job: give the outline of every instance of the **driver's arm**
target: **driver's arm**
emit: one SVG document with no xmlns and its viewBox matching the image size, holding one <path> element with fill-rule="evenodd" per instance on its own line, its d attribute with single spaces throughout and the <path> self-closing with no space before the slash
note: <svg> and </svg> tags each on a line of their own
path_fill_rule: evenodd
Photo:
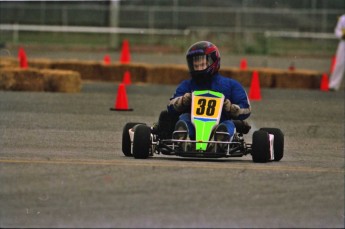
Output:
<svg viewBox="0 0 345 229">
<path fill-rule="evenodd" d="M 236 81 L 234 81 L 232 86 L 231 89 L 231 97 L 226 99 L 225 98 L 224 104 L 223 106 L 229 118 L 233 119 L 244 120 L 248 118 L 250 116 L 251 112 L 251 108 L 249 100 L 246 92 L 240 83 Z"/>
<path fill-rule="evenodd" d="M 173 96 L 171 97 L 167 107 L 168 111 L 168 112 L 177 113 L 181 113 L 185 112 L 189 110 L 191 105 L 191 94 L 189 88 L 188 81 L 183 81 L 177 88 Z"/>
</svg>

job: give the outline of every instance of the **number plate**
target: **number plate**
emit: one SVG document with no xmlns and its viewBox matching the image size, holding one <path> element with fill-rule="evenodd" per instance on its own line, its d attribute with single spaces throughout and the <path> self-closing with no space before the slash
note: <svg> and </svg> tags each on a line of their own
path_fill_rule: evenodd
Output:
<svg viewBox="0 0 345 229">
<path fill-rule="evenodd" d="M 222 93 L 211 91 L 205 90 L 207 91 L 197 91 L 193 92 L 192 97 L 192 121 L 195 127 L 196 135 L 196 142 L 195 149 L 199 151 L 206 151 L 208 143 L 206 143 L 209 139 L 211 135 L 212 130 L 219 122 L 223 105 L 224 96 Z"/>
<path fill-rule="evenodd" d="M 211 91 L 198 91 L 193 93 L 193 97 L 192 102 L 193 102 L 192 109 L 192 116 L 193 118 L 202 119 L 206 119 L 215 120 L 219 119 L 220 115 L 222 109 L 224 96 L 220 93 Z"/>
</svg>

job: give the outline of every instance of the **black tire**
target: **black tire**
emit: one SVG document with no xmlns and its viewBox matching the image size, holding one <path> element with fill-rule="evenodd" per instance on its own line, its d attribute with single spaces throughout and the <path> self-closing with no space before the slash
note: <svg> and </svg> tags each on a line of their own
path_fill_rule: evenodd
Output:
<svg viewBox="0 0 345 229">
<path fill-rule="evenodd" d="M 273 144 L 274 150 L 274 161 L 279 161 L 283 158 L 284 154 L 284 135 L 282 131 L 280 129 L 276 128 L 260 128 L 260 130 L 262 130 L 274 135 L 274 146 Z"/>
<path fill-rule="evenodd" d="M 151 128 L 145 125 L 139 125 L 137 126 L 136 126 L 134 134 L 133 147 L 133 154 L 134 158 L 139 159 L 145 159 L 149 157 L 151 142 Z"/>
<path fill-rule="evenodd" d="M 133 127 L 138 124 L 143 124 L 141 123 L 130 122 L 125 125 L 123 129 L 122 140 L 122 151 L 125 156 L 129 157 L 133 156 L 131 150 L 131 140 L 128 131 Z"/>
<path fill-rule="evenodd" d="M 265 163 L 269 161 L 270 159 L 270 146 L 269 135 L 266 131 L 258 130 L 253 133 L 252 152 L 252 158 L 253 162 L 260 163 Z"/>
</svg>

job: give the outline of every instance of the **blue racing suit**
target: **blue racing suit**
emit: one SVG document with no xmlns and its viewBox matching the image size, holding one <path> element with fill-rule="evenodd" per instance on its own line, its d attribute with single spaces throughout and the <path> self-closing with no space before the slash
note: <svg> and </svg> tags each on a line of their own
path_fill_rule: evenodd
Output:
<svg viewBox="0 0 345 229">
<path fill-rule="evenodd" d="M 231 120 L 244 120 L 249 117 L 251 112 L 251 108 L 249 100 L 246 92 L 240 83 L 234 79 L 228 78 L 217 73 L 212 76 L 212 80 L 208 81 L 203 84 L 196 84 L 194 80 L 192 79 L 185 80 L 180 83 L 172 97 L 171 96 L 170 101 L 167 107 L 169 113 L 179 114 L 179 120 L 182 120 L 186 122 L 188 127 L 189 135 L 191 139 L 195 139 L 195 130 L 193 125 L 191 121 L 191 108 L 190 106 L 182 112 L 177 111 L 174 106 L 174 102 L 180 97 L 187 93 L 191 93 L 197 90 L 210 90 L 220 92 L 225 95 L 225 99 L 230 100 L 231 104 L 235 104 L 239 106 L 240 109 L 238 113 L 238 116 L 234 117 L 223 109 L 220 120 L 220 124 L 224 124 L 227 128 L 227 129 L 232 139 L 232 137 L 236 131 L 235 125 Z"/>
</svg>

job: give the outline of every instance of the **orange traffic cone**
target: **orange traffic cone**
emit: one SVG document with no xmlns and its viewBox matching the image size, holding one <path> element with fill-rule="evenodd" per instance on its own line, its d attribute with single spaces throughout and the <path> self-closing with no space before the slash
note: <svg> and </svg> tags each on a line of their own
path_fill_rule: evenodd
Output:
<svg viewBox="0 0 345 229">
<path fill-rule="evenodd" d="M 107 65 L 111 63 L 111 60 L 109 55 L 105 55 L 103 59 L 103 63 Z"/>
<path fill-rule="evenodd" d="M 336 62 L 336 56 L 335 55 L 332 57 L 330 69 L 330 74 L 333 73 Z"/>
<path fill-rule="evenodd" d="M 320 86 L 320 90 L 323 91 L 329 91 L 329 82 L 328 77 L 326 73 L 325 72 L 322 76 Z"/>
<path fill-rule="evenodd" d="M 247 61 L 244 57 L 242 60 L 241 58 L 240 66 L 240 70 L 246 70 L 247 68 Z"/>
<path fill-rule="evenodd" d="M 28 68 L 27 56 L 26 55 L 24 48 L 20 48 L 18 54 L 19 64 L 20 68 L 24 68 L 22 69 Z"/>
<path fill-rule="evenodd" d="M 259 75 L 257 71 L 255 69 L 252 74 L 252 79 L 250 87 L 249 95 L 249 99 L 254 100 L 261 100 L 260 84 L 259 79 Z"/>
<path fill-rule="evenodd" d="M 114 108 L 110 108 L 111 111 L 131 111 L 134 109 L 128 108 L 127 94 L 126 96 L 126 93 L 125 84 L 122 83 L 120 84 L 119 85 L 116 100 L 114 106 Z"/>
<path fill-rule="evenodd" d="M 295 63 L 293 62 L 292 61 L 288 69 L 290 71 L 294 71 L 295 69 Z"/>
<path fill-rule="evenodd" d="M 127 39 L 123 40 L 123 42 L 122 47 L 120 60 L 121 64 L 125 64 L 130 63 L 130 58 L 129 47 L 129 43 Z"/>
<path fill-rule="evenodd" d="M 124 76 L 123 74 L 123 79 L 122 83 L 124 83 L 126 85 L 130 85 L 131 83 L 131 76 L 129 71 L 125 71 Z"/>
</svg>

